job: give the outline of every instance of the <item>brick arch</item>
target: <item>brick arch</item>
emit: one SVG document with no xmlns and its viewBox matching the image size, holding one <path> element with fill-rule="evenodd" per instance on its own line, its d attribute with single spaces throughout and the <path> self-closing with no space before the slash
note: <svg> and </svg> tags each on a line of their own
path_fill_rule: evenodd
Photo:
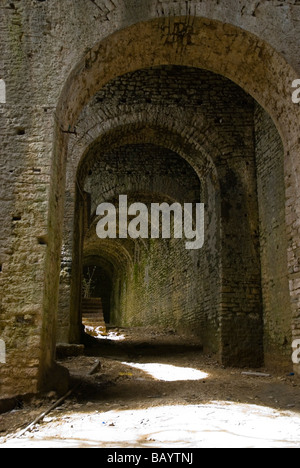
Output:
<svg viewBox="0 0 300 468">
<path fill-rule="evenodd" d="M 300 117 L 300 110 L 292 102 L 290 94 L 291 83 L 297 77 L 295 72 L 282 56 L 266 43 L 250 33 L 231 25 L 204 18 L 195 18 L 192 29 L 181 35 L 176 35 L 176 28 L 170 33 L 163 18 L 143 23 L 138 23 L 114 34 L 93 47 L 75 67 L 66 82 L 56 110 L 56 137 L 53 154 L 53 172 L 49 222 L 52 229 L 49 239 L 48 260 L 49 270 L 58 272 L 59 256 L 57 239 L 60 235 L 60 222 L 63 208 L 61 203 L 68 143 L 68 135 L 61 130 L 68 128 L 73 128 L 81 110 L 98 90 L 115 77 L 142 68 L 171 64 L 202 68 L 229 78 L 250 94 L 271 116 L 282 138 L 285 151 L 285 176 L 289 182 L 288 205 L 294 204 L 294 209 L 287 219 L 291 252 L 289 258 L 289 269 L 291 273 L 291 300 L 295 312 L 300 305 L 300 297 L 296 290 L 296 281 L 292 276 L 297 265 L 296 238 L 298 234 L 293 224 L 296 220 L 300 207 L 298 165 L 299 143 L 297 134 Z M 48 302 L 47 297 L 56 295 L 49 283 L 46 287 L 46 309 Z M 172 19 L 175 25 L 185 21 L 178 17 Z M 122 53 L 119 52 L 122 43 Z"/>
<path fill-rule="evenodd" d="M 67 80 L 61 95 L 56 112 L 57 132 L 54 150 L 54 169 L 52 198 L 55 209 L 55 198 L 60 196 L 60 178 L 64 177 L 69 135 L 61 132 L 62 129 L 73 128 L 81 111 L 101 88 L 116 77 L 139 69 L 170 64 L 191 67 L 202 68 L 227 77 L 251 95 L 267 112 L 272 118 L 281 136 L 285 150 L 285 174 L 289 184 L 287 196 L 289 205 L 294 204 L 300 199 L 300 187 L 298 153 L 299 155 L 298 127 L 300 119 L 300 109 L 291 100 L 291 84 L 297 76 L 295 72 L 282 56 L 268 44 L 255 35 L 230 24 L 225 24 L 219 21 L 199 17 L 195 17 L 189 33 L 176 36 L 176 26 L 171 33 L 168 28 L 169 22 L 162 18 L 139 23 L 115 33 L 90 49 L 80 62 L 74 68 Z M 297 218 L 296 211 L 289 215 L 289 224 L 288 231 L 291 238 L 298 235 L 293 225 Z M 293 253 L 290 257 L 290 270 L 297 268 L 297 254 L 295 250 L 295 243 L 291 240 L 290 245 Z M 184 23 L 184 18 L 176 17 L 171 19 L 174 25 Z M 59 228 L 53 219 L 53 225 Z"/>
<path fill-rule="evenodd" d="M 111 242 L 110 240 L 98 239 L 96 235 L 96 228 L 93 238 L 89 239 L 88 243 L 84 249 L 84 257 L 91 256 L 98 256 L 108 261 L 117 268 L 120 268 L 127 264 L 132 265 L 132 247 L 121 244 L 117 242 Z M 129 244 L 133 243 L 133 241 L 127 243 Z M 101 252 L 101 255 L 98 253 Z"/>
<path fill-rule="evenodd" d="M 209 180 L 212 187 L 210 190 L 216 190 L 215 185 L 218 186 L 217 178 L 214 173 L 214 165 L 210 161 L 210 165 L 201 171 L 201 160 L 198 166 L 198 172 L 195 167 L 195 162 L 199 153 L 191 143 L 185 142 L 183 136 L 172 132 L 167 129 L 153 126 L 148 126 L 140 123 L 133 125 L 124 125 L 124 127 L 118 127 L 103 135 L 87 149 L 79 165 L 77 177 L 79 186 L 84 190 L 84 180 L 89 170 L 97 159 L 101 160 L 101 156 L 119 149 L 133 145 L 151 143 L 151 147 L 159 147 L 162 152 L 165 150 L 168 154 L 175 153 L 178 158 L 188 162 L 197 179 L 201 173 L 201 178 L 203 182 L 203 195 L 206 189 L 206 185 Z M 94 222 L 89 229 L 82 254 L 85 255 L 85 250 L 91 248 L 91 244 L 97 244 L 100 251 L 106 248 L 106 254 L 116 263 L 119 247 L 122 251 L 122 246 L 118 240 L 110 241 L 101 241 L 96 238 L 96 227 Z M 156 203 L 166 201 L 170 204 L 178 200 L 168 198 L 172 195 L 165 190 L 163 198 L 159 191 L 154 192 L 151 190 L 152 197 Z M 79 250 L 74 241 L 70 256 L 72 255 L 74 263 L 72 268 L 75 273 L 80 267 L 80 255 Z M 137 242 L 128 240 L 127 244 L 127 251 L 131 253 L 132 259 L 134 254 L 132 250 Z M 71 297 L 73 297 L 80 288 L 75 279 L 73 279 Z M 71 312 L 71 316 L 76 316 L 78 308 L 74 302 L 70 308 Z M 125 264 L 125 269 L 130 270 L 130 262 L 122 262 L 117 270 L 121 270 Z M 216 229 L 219 233 L 220 229 L 218 219 L 215 225 L 209 229 Z M 143 190 L 144 196 L 149 197 L 150 191 L 146 196 L 146 185 L 138 188 Z M 216 203 L 214 195 L 209 203 L 214 208 Z M 77 337 L 76 330 L 70 333 L 72 337 Z M 220 209 L 218 206 L 216 209 L 210 208 L 213 213 Z M 69 208 L 74 212 L 74 208 L 68 203 Z M 60 310 L 66 307 L 62 304 L 60 304 Z M 129 189 L 126 194 L 130 196 L 130 190 L 134 188 Z M 74 235 L 73 239 L 78 239 L 78 235 Z M 136 195 L 137 186 L 134 190 L 134 195 Z M 77 324 L 76 319 L 70 322 Z M 213 175 L 215 183 L 211 181 Z M 199 190 L 202 187 L 199 181 Z M 206 192 L 206 199 L 208 200 L 208 195 Z M 77 200 L 81 197 L 77 194 Z M 144 246 L 140 245 L 142 251 Z M 220 264 L 217 270 L 220 271 Z M 194 166 L 190 163 L 194 162 Z M 171 188 L 175 189 L 175 185 Z M 79 211 L 75 208 L 75 212 Z M 126 248 L 123 244 L 123 249 Z"/>
<path fill-rule="evenodd" d="M 76 124 L 76 135 L 70 138 L 68 152 L 69 156 L 68 160 L 67 173 L 72 172 L 72 167 L 76 168 L 79 163 L 79 159 L 85 154 L 89 147 L 105 135 L 115 131 L 114 139 L 118 139 L 117 128 L 129 129 L 129 126 L 136 126 L 138 133 L 142 125 L 154 128 L 161 128 L 161 138 L 164 138 L 164 132 L 173 133 L 177 142 L 179 136 L 193 144 L 202 155 L 203 161 L 207 164 L 229 152 L 232 137 L 224 132 L 216 113 L 224 111 L 225 105 L 238 106 L 238 115 L 244 107 L 249 110 L 254 103 L 253 99 L 228 79 L 207 71 L 195 68 L 178 66 L 172 67 L 163 66 L 139 70 L 134 73 L 128 73 L 109 82 L 83 109 Z M 182 101 L 178 96 L 186 86 L 189 97 Z M 213 94 L 207 86 L 208 81 L 211 85 L 211 89 L 216 89 Z M 169 92 L 171 96 L 165 96 L 164 89 Z M 236 98 L 231 101 L 228 96 Z M 212 108 L 217 111 L 211 113 Z M 180 144 L 176 150 L 180 151 Z"/>
<path fill-rule="evenodd" d="M 113 282 L 114 297 L 119 298 L 123 305 L 122 307 L 115 304 L 111 311 L 114 325 L 121 326 L 128 324 L 127 320 L 134 320 L 130 324 L 136 324 L 138 320 L 150 320 L 152 324 L 151 307 L 156 309 L 157 304 L 163 308 L 155 315 L 155 324 L 159 326 L 159 320 L 166 320 L 166 323 L 172 323 L 175 328 L 178 323 L 170 321 L 170 314 L 182 323 L 186 323 L 187 328 L 191 326 L 191 321 L 196 320 L 194 316 L 198 310 L 196 305 L 192 311 L 188 306 L 186 310 L 181 309 L 179 318 L 170 307 L 166 310 L 165 298 L 156 292 L 161 290 L 161 285 L 157 282 L 155 290 L 153 290 L 152 275 L 157 275 L 164 270 L 163 281 L 165 289 L 170 282 L 170 276 L 176 276 L 176 281 L 181 278 L 180 287 L 185 291 L 184 285 L 187 280 L 179 268 L 187 268 L 185 260 L 189 258 L 188 251 L 183 252 L 183 243 L 179 239 L 175 243 L 171 241 L 156 242 L 148 239 L 104 240 L 97 239 L 96 228 L 99 217 L 95 217 L 90 227 L 83 249 L 83 255 L 92 253 L 108 259 L 115 267 Z M 179 201 L 181 193 L 177 199 L 176 191 L 172 197 L 163 185 L 160 192 L 152 192 L 150 188 L 128 191 L 128 202 L 137 201 L 148 204 L 152 201 L 159 203 L 166 202 L 171 204 Z M 150 266 L 151 273 L 147 280 L 150 284 L 151 298 L 146 292 L 143 297 L 146 305 L 141 306 L 142 300 L 137 300 L 138 291 L 135 286 L 137 278 L 140 282 L 145 276 L 143 268 L 148 257 L 147 270 Z M 181 298 L 177 291 L 172 297 L 177 306 L 179 301 L 183 305 L 194 299 L 194 295 L 183 294 Z M 151 261 L 154 250 L 164 254 L 168 253 L 166 258 L 160 256 L 161 269 L 155 262 L 155 270 Z M 124 249 L 132 256 L 132 261 L 119 262 L 119 255 Z M 172 271 L 164 265 L 172 259 L 176 261 L 177 255 L 181 260 L 172 264 Z M 194 279 L 194 288 L 199 292 L 203 287 Z M 119 287 L 126 283 L 126 293 Z M 115 202 L 115 198 L 108 197 L 107 202 Z M 217 290 L 218 286 L 214 281 L 214 289 Z M 145 321 L 143 325 L 149 325 L 149 322 Z M 199 312 L 202 309 L 199 302 Z M 196 253 L 193 257 L 195 264 Z M 128 292 L 128 298 L 124 298 Z M 199 252 L 199 262 L 201 256 Z M 161 262 L 162 258 L 166 261 Z M 150 219 L 148 221 L 150 227 Z"/>
<path fill-rule="evenodd" d="M 96 232 L 96 227 L 100 217 L 95 214 L 92 217 L 91 224 L 86 234 L 83 249 L 83 258 L 94 256 L 104 259 L 117 269 L 127 268 L 132 269 L 134 265 L 135 248 L 147 249 L 147 243 L 142 239 L 133 239 L 129 238 L 125 240 L 120 241 L 120 239 L 98 239 Z M 128 190 L 127 194 L 129 203 L 131 198 L 138 199 L 142 203 L 149 203 L 154 200 L 157 203 L 163 203 L 165 202 L 171 204 L 179 202 L 178 199 L 171 196 L 166 192 L 154 192 L 147 190 L 134 191 Z M 112 197 L 108 197 L 104 202 L 115 204 L 116 200 L 116 196 Z M 150 227 L 150 218 L 147 223 Z"/>
<path fill-rule="evenodd" d="M 211 155 L 216 155 L 221 154 L 220 148 L 215 146 L 215 142 L 207 137 L 198 141 L 186 126 L 181 126 L 179 121 L 172 127 L 163 124 L 163 121 L 154 121 L 150 118 L 145 118 L 141 120 L 140 116 L 133 115 L 130 124 L 125 117 L 117 121 L 117 126 L 115 126 L 116 122 L 112 123 L 110 130 L 99 136 L 88 145 L 78 162 L 77 169 L 77 179 L 82 180 L 93 163 L 94 153 L 98 151 L 100 154 L 112 149 L 127 145 L 143 143 L 144 144 L 149 143 L 166 148 L 176 153 L 186 160 L 202 180 L 209 176 L 217 188 L 218 184 L 218 176 L 216 168 Z M 209 136 L 214 135 L 209 132 Z"/>
<path fill-rule="evenodd" d="M 225 24 L 216 20 L 196 17 L 190 27 L 188 42 L 184 44 L 182 48 L 178 48 L 178 42 L 186 39 L 185 34 L 177 35 L 175 26 L 173 32 L 169 31 L 164 18 L 139 23 L 115 33 L 90 49 L 80 63 L 76 65 L 67 80 L 57 107 L 57 118 L 71 126 L 75 124 L 82 109 L 88 102 L 104 85 L 118 76 L 141 69 L 164 65 L 176 65 L 199 68 L 227 77 L 247 92 L 270 114 L 277 126 L 284 140 L 295 130 L 300 110 L 294 107 L 291 98 L 291 88 L 293 80 L 297 78 L 296 73 L 280 54 L 264 41 L 255 35 L 230 24 Z M 173 24 L 185 24 L 184 18 L 174 16 Z M 122 51 L 119 50 L 122 43 Z"/>
<path fill-rule="evenodd" d="M 163 123 L 163 119 L 153 120 L 146 116 L 142 120 L 139 114 L 131 116 L 129 124 L 124 115 L 120 119 L 112 120 L 94 142 L 93 135 L 85 141 L 87 146 L 79 162 L 74 145 L 70 144 L 75 154 L 75 159 L 70 155 L 68 175 L 68 191 L 64 219 L 65 226 L 64 233 L 73 233 L 73 215 L 79 210 L 75 206 L 75 199 L 79 199 L 79 192 L 83 190 L 83 182 L 95 158 L 107 152 L 125 145 L 150 143 L 174 152 L 190 165 L 201 181 L 201 195 L 203 201 L 208 200 L 208 191 L 216 193 L 220 190 L 218 176 L 214 163 L 209 155 L 213 153 L 221 155 L 213 140 L 209 142 L 202 139 L 199 143 L 195 139 L 191 130 L 177 122 L 171 128 Z M 63 251 L 65 256 L 75 259 L 73 269 L 78 269 L 77 256 L 74 252 L 74 235 L 65 234 Z M 70 307 L 71 315 L 76 315 L 77 301 L 69 306 L 67 298 L 64 290 L 59 303 L 59 311 L 66 310 Z M 210 202 L 215 207 L 214 212 L 219 214 L 220 210 L 215 194 Z M 75 190 L 72 195 L 69 191 L 72 186 L 78 191 L 75 197 Z M 220 227 L 216 214 L 216 228 L 219 233 Z M 70 335 L 78 340 L 76 331 Z M 80 289 L 76 282 L 74 290 Z M 221 272 L 221 264 L 217 269 Z M 82 150 L 82 144 L 78 148 Z M 88 130 L 86 135 L 90 136 Z"/>
<path fill-rule="evenodd" d="M 126 144 L 133 144 L 139 142 L 148 142 L 155 143 L 169 147 L 173 150 L 178 149 L 178 151 L 184 159 L 191 160 L 194 152 L 194 163 L 201 156 L 201 152 L 196 151 L 196 149 L 180 135 L 168 132 L 163 128 L 155 128 L 144 126 L 140 123 L 132 126 L 128 125 L 120 128 L 118 127 L 108 134 L 103 135 L 95 142 L 90 146 L 82 158 L 81 162 L 78 169 L 78 177 L 83 180 L 87 172 L 91 166 L 95 157 L 101 157 L 101 153 L 105 152 Z M 222 265 L 219 258 L 217 270 L 221 275 Z M 219 281 L 214 281 L 214 290 L 218 289 L 216 286 Z M 219 226 L 221 218 L 219 215 L 216 221 Z M 219 186 L 217 182 L 215 189 Z M 203 175 L 200 170 L 199 175 Z M 206 173 L 207 177 L 209 177 L 209 173 Z M 218 211 L 221 208 L 216 207 Z M 220 227 L 216 229 L 220 231 Z M 232 252 L 230 257 L 233 257 Z"/>
</svg>

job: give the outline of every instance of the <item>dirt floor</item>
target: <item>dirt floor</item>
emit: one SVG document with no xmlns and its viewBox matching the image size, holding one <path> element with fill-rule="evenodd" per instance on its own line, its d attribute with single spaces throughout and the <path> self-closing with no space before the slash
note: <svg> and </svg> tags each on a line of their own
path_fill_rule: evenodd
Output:
<svg viewBox="0 0 300 468">
<path fill-rule="evenodd" d="M 20 400 L 19 407 L 0 416 L 0 448 L 161 448 L 220 448 L 224 447 L 243 448 L 300 448 L 300 377 L 286 373 L 275 373 L 267 369 L 258 369 L 262 373 L 270 375 L 244 375 L 245 371 L 258 372 L 252 369 L 224 369 L 211 357 L 203 354 L 198 343 L 178 336 L 172 332 L 159 333 L 151 329 L 135 330 L 115 330 L 86 347 L 83 356 L 61 358 L 58 362 L 69 369 L 72 380 L 72 388 L 79 384 L 72 394 L 40 422 L 24 434 L 19 433 L 58 400 L 58 396 L 53 392 L 26 402 Z M 95 375 L 86 375 L 99 362 Z"/>
</svg>

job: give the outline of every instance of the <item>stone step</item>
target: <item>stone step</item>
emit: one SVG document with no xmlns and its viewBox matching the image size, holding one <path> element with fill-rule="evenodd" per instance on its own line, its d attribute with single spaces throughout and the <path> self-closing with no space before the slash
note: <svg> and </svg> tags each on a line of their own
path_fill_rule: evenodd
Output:
<svg viewBox="0 0 300 468">
<path fill-rule="evenodd" d="M 82 319 L 85 324 L 94 324 L 101 325 L 105 326 L 105 322 L 103 318 L 104 317 L 100 315 L 98 316 L 94 314 L 92 315 L 94 316 L 87 315 L 83 315 Z"/>
<path fill-rule="evenodd" d="M 101 327 L 106 330 L 106 326 L 103 313 L 102 301 L 101 298 L 84 298 L 81 305 L 82 319 L 83 324 L 87 326 L 96 327 Z"/>
</svg>

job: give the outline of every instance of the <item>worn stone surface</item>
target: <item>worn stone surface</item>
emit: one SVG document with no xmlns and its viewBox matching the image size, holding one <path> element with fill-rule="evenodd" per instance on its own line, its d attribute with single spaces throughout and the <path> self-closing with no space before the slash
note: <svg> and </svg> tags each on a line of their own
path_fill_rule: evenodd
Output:
<svg viewBox="0 0 300 468">
<path fill-rule="evenodd" d="M 0 197 L 2 220 L 0 224 L 0 337 L 6 342 L 7 364 L 0 364 L 0 394 L 2 398 L 37 391 L 54 372 L 56 334 L 71 340 L 70 330 L 80 327 L 80 317 L 72 317 L 64 329 L 57 330 L 58 302 L 66 312 L 75 308 L 79 297 L 70 297 L 70 282 L 74 271 L 78 282 L 83 252 L 77 259 L 71 247 L 82 244 L 84 231 L 80 232 L 82 212 L 75 197 L 76 174 L 85 168 L 90 146 L 96 141 L 106 153 L 109 144 L 115 148 L 134 143 L 149 143 L 161 145 L 183 157 L 205 181 L 206 196 L 213 201 L 211 225 L 220 224 L 220 270 L 217 276 L 222 278 L 218 308 L 210 313 L 217 318 L 211 337 L 218 330 L 218 352 L 225 363 L 237 364 L 240 356 L 244 363 L 250 349 L 262 349 L 261 333 L 254 333 L 264 324 L 264 348 L 269 360 L 290 362 L 291 339 L 300 338 L 300 310 L 299 263 L 300 227 L 299 132 L 300 108 L 291 101 L 291 83 L 300 76 L 299 47 L 300 4 L 297 0 L 284 1 L 205 0 L 201 1 L 119 0 L 67 0 L 63 1 L 3 0 L 0 9 L 0 79 L 5 81 L 5 98 L 2 84 L 0 110 Z M 203 86 L 211 90 L 205 96 L 218 95 L 224 105 L 221 112 L 205 99 L 201 115 L 195 111 L 195 93 L 185 94 L 186 83 L 181 90 L 165 86 L 165 94 L 143 93 L 147 68 L 181 66 L 211 71 L 211 78 L 202 74 Z M 265 114 L 249 99 L 250 106 L 228 93 L 222 77 L 230 79 L 258 102 Z M 69 232 L 75 206 L 78 215 L 75 221 L 79 228 Z M 195 91 L 196 70 L 190 76 Z M 258 355 L 249 353 L 254 365 Z M 243 227 L 235 220 L 244 218 Z M 259 305 L 262 285 L 262 310 Z M 221 75 L 219 85 L 214 74 Z M 238 293 L 231 295 L 236 284 Z"/>
</svg>

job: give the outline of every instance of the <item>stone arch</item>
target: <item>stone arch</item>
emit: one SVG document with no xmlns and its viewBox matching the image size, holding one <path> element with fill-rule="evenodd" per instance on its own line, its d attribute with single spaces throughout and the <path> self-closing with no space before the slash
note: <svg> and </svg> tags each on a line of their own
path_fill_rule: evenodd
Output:
<svg viewBox="0 0 300 468">
<path fill-rule="evenodd" d="M 119 127 L 104 135 L 88 148 L 79 165 L 78 170 L 79 185 L 84 189 L 82 183 L 95 159 L 94 151 L 96 151 L 97 158 L 101 159 L 101 155 L 108 151 L 114 151 L 127 145 L 134 144 L 151 142 L 152 145 L 157 145 L 165 151 L 176 152 L 178 149 L 178 158 L 182 159 L 190 163 L 194 162 L 191 168 L 195 173 L 206 185 L 209 180 L 212 187 L 205 190 L 215 190 L 215 185 L 218 185 L 217 178 L 214 174 L 214 166 L 211 161 L 208 168 L 201 170 L 201 161 L 198 168 L 195 167 L 196 155 L 198 152 L 194 146 L 190 143 L 184 143 L 184 139 L 180 135 L 170 132 L 165 128 L 148 127 L 139 123 L 138 125 Z M 107 250 L 106 254 L 111 253 L 116 258 L 120 243 L 117 241 L 101 241 L 97 240 L 95 235 L 96 231 L 95 224 L 90 227 L 89 233 L 92 233 L 92 237 L 97 241 L 98 249 L 102 252 L 106 245 Z M 74 319 L 71 324 L 75 324 L 75 329 L 70 334 L 72 340 L 79 340 L 78 333 L 77 333 L 79 322 Z M 73 259 L 76 259 L 80 242 L 73 245 Z M 177 200 L 169 198 L 172 195 L 166 193 L 161 202 L 168 200 L 170 204 Z M 71 314 L 76 316 L 78 307 L 75 302 L 71 307 Z M 81 261 L 79 257 L 75 267 L 73 266 L 74 273 L 80 269 Z M 159 192 L 156 193 L 156 199 L 152 188 L 151 195 L 155 198 L 155 202 L 159 202 Z M 81 290 L 79 286 L 73 282 L 72 290 L 75 291 Z M 128 241 L 131 246 L 136 246 L 139 241 Z M 200 189 L 201 185 L 199 181 L 199 201 L 200 199 Z M 211 198 L 204 191 L 206 199 Z M 215 205 L 214 196 L 210 202 Z M 210 178 L 214 178 L 215 182 L 211 182 Z M 211 208 L 213 213 L 218 210 Z M 132 259 L 135 254 L 131 251 Z M 130 262 L 126 264 L 130 269 Z M 143 193 L 147 188 L 143 187 Z M 127 248 L 129 252 L 133 248 Z M 142 251 L 144 246 L 140 245 Z M 133 194 L 136 196 L 136 189 Z M 75 227 L 76 232 L 79 227 Z M 220 271 L 219 267 L 216 271 Z"/>
<path fill-rule="evenodd" d="M 151 21 L 138 23 L 109 37 L 89 50 L 81 63 L 77 64 L 66 82 L 57 111 L 57 117 L 74 125 L 81 110 L 89 100 L 102 86 L 115 77 L 140 69 L 167 64 L 201 68 L 225 76 L 245 90 L 271 115 L 284 141 L 295 128 L 299 111 L 293 104 L 291 97 L 291 87 L 296 75 L 295 71 L 273 48 L 253 34 L 232 25 L 209 19 L 196 17 L 191 27 L 189 43 L 183 46 L 184 53 L 178 52 L 176 28 L 170 33 L 165 19 L 156 19 Z M 184 18 L 176 17 L 172 19 L 174 25 L 184 23 Z M 119 54 L 118 43 L 123 45 L 123 53 Z M 136 36 L 144 40 L 135 41 Z"/>
<path fill-rule="evenodd" d="M 299 145 L 297 134 L 300 110 L 293 105 L 290 95 L 291 84 L 296 77 L 294 70 L 274 49 L 254 35 L 231 25 L 203 18 L 195 18 L 192 28 L 187 34 L 176 35 L 176 27 L 170 32 L 164 19 L 160 19 L 136 24 L 113 35 L 93 47 L 74 69 L 67 81 L 56 110 L 57 126 L 56 141 L 53 156 L 52 200 L 49 220 L 54 235 L 50 236 L 48 258 L 50 269 L 58 274 L 59 257 L 57 240 L 60 232 L 59 215 L 55 221 L 57 210 L 62 216 L 62 185 L 59 178 L 64 177 L 68 135 L 60 130 L 73 128 L 80 111 L 92 96 L 106 83 L 116 76 L 142 68 L 165 64 L 176 64 L 203 68 L 225 76 L 233 81 L 250 94 L 271 116 L 282 138 L 285 150 L 285 176 L 289 183 L 288 206 L 294 205 L 292 212 L 288 212 L 287 220 L 291 251 L 289 259 L 289 269 L 292 275 L 297 262 L 296 248 L 293 241 L 297 234 L 293 225 L 297 215 L 299 195 L 298 157 Z M 296 290 L 296 280 L 291 276 L 291 292 L 294 311 L 299 307 L 299 296 Z M 172 18 L 173 25 L 180 24 L 182 18 Z M 124 45 L 123 54 L 119 54 L 118 43 Z M 49 293 L 46 289 L 46 298 Z M 181 47 L 177 46 L 182 41 Z"/>
<path fill-rule="evenodd" d="M 240 109 L 245 107 L 249 108 L 253 102 L 252 98 L 228 79 L 204 70 L 190 67 L 176 66 L 163 66 L 144 69 L 118 77 L 107 84 L 101 90 L 84 108 L 79 117 L 76 126 L 76 133 L 70 139 L 68 151 L 70 155 L 69 165 L 77 166 L 79 159 L 88 147 L 102 135 L 110 132 L 113 128 L 144 124 L 148 126 L 166 128 L 170 132 L 179 134 L 187 140 L 195 143 L 207 160 L 212 157 L 211 150 L 215 146 L 214 156 L 219 158 L 229 145 L 228 136 L 223 132 L 216 114 L 207 112 L 207 107 L 215 105 L 220 106 L 225 94 L 228 103 L 231 94 L 236 96 L 236 101 Z M 169 91 L 170 97 L 163 92 L 164 100 L 161 96 L 161 91 Z M 183 99 L 185 90 L 189 95 Z M 213 93 L 209 90 L 216 88 Z M 170 84 L 173 88 L 170 92 Z M 133 85 L 128 86 L 132 81 Z"/>
<path fill-rule="evenodd" d="M 219 190 L 218 176 L 213 162 L 209 155 L 212 151 L 209 143 L 203 140 L 199 144 L 190 134 L 187 129 L 179 125 L 174 129 L 163 126 L 163 121 L 158 125 L 150 119 L 145 117 L 141 122 L 140 116 L 134 116 L 127 125 L 123 119 L 111 122 L 110 131 L 102 133 L 95 141 L 91 140 L 80 160 L 76 160 L 75 168 L 77 173 L 76 178 L 77 182 L 72 184 L 76 190 L 73 194 L 69 194 L 66 202 L 65 221 L 67 226 L 64 230 L 70 232 L 73 228 L 73 214 L 81 210 L 74 207 L 75 200 L 82 198 L 78 195 L 85 189 L 82 184 L 95 157 L 95 152 L 99 152 L 99 157 L 107 151 L 121 146 L 141 143 L 145 144 L 150 143 L 163 147 L 180 155 L 194 170 L 207 189 L 202 194 L 203 201 L 209 198 L 207 190 L 212 194 Z M 65 291 L 71 280 L 71 276 L 65 278 L 61 286 L 60 299 L 60 306 L 61 316 L 67 317 L 70 306 L 68 296 Z M 71 235 L 70 239 L 64 239 L 63 256 L 76 258 L 77 247 L 73 248 L 77 241 Z M 78 341 L 79 337 L 77 332 L 79 323 L 75 319 L 75 331 L 69 334 L 65 332 L 61 336 L 61 331 L 66 328 L 60 324 L 58 328 L 58 342 L 64 341 L 68 335 L 71 341 Z M 221 207 L 215 205 L 213 220 L 216 216 L 216 225 L 218 225 L 217 217 Z M 78 298 L 71 306 L 72 314 L 77 307 Z M 72 269 L 78 271 L 78 265 L 74 262 Z M 69 167 L 73 168 L 73 160 L 69 160 Z M 80 290 L 78 283 L 72 290 Z M 75 226 L 75 233 L 79 228 Z M 216 199 L 214 194 L 211 200 Z M 66 317 L 62 321 L 66 323 Z M 114 124 L 120 124 L 115 127 Z"/>
<path fill-rule="evenodd" d="M 140 70 L 136 73 L 131 73 L 124 75 L 109 83 L 89 102 L 82 112 L 76 125 L 76 132 L 70 136 L 68 152 L 68 164 L 67 168 L 68 188 L 77 168 L 81 173 L 81 162 L 84 161 L 85 171 L 89 169 L 86 159 L 87 153 L 90 153 L 93 161 L 93 149 L 101 151 L 130 143 L 149 142 L 164 146 L 177 152 L 193 166 L 200 178 L 206 182 L 210 176 L 212 186 L 217 192 L 219 188 L 218 172 L 213 160 L 221 159 L 230 152 L 230 141 L 217 127 L 216 115 L 214 113 L 207 116 L 197 103 L 197 117 L 192 121 L 186 118 L 180 118 L 180 112 L 174 113 L 174 106 L 171 117 L 159 103 L 158 95 L 154 100 L 157 105 L 146 106 L 140 105 L 136 97 L 131 101 L 129 96 L 121 109 L 116 105 L 118 90 L 114 83 L 118 81 L 124 94 L 124 88 L 132 76 L 141 76 L 149 75 L 153 77 L 157 72 L 162 71 L 170 76 L 170 69 L 176 72 L 176 82 L 179 73 L 185 72 L 185 80 L 187 73 L 196 75 L 200 83 L 205 79 L 209 78 L 218 84 L 218 90 L 221 84 L 228 87 L 227 92 L 237 95 L 241 102 L 248 107 L 253 100 L 227 79 L 202 70 L 185 67 L 156 67 Z M 101 107 L 105 94 L 112 95 L 111 87 L 114 91 L 112 103 L 104 104 L 102 112 Z M 67 209 L 71 210 L 70 195 L 68 191 Z M 202 95 L 195 83 L 198 98 Z M 172 96 L 167 103 L 175 104 L 176 100 L 172 103 Z M 142 82 L 146 87 L 148 82 Z M 207 105 L 208 94 L 205 99 Z M 191 101 L 188 106 L 193 106 Z M 70 217 L 65 215 L 66 220 Z M 101 104 L 97 106 L 98 100 Z"/>
<path fill-rule="evenodd" d="M 113 264 L 118 256 L 119 249 L 123 246 L 131 255 L 131 262 L 120 264 L 115 269 L 113 281 L 113 297 L 118 299 L 113 301 L 113 306 L 111 312 L 115 325 L 124 327 L 124 323 L 133 325 L 142 320 L 145 325 L 154 325 L 158 326 L 171 318 L 174 327 L 187 323 L 196 321 L 191 309 L 183 310 L 185 302 L 190 305 L 188 299 L 183 292 L 182 297 L 178 293 L 172 294 L 170 290 L 167 299 L 165 296 L 166 288 L 170 282 L 170 276 L 180 276 L 181 263 L 187 268 L 183 254 L 188 261 L 191 256 L 188 252 L 184 252 L 182 246 L 183 242 L 179 240 L 175 242 L 167 240 L 158 242 L 147 239 L 131 239 L 121 240 L 117 239 L 99 240 L 96 235 L 96 225 L 98 221 L 97 216 L 92 224 L 84 246 L 84 253 L 90 253 L 93 245 L 93 254 L 108 257 Z M 158 203 L 166 202 L 172 204 L 179 201 L 175 198 L 171 197 L 170 194 L 142 191 L 138 194 L 135 189 L 132 193 L 128 191 L 128 202 L 138 199 L 142 203 L 149 203 L 153 200 Z M 180 253 L 181 262 L 174 263 L 172 271 L 164 266 L 160 267 L 152 261 L 159 256 L 156 252 L 167 254 L 164 264 L 168 264 Z M 163 285 L 158 282 L 153 282 L 152 276 L 161 272 L 165 271 L 162 280 Z M 180 285 L 185 292 L 186 279 L 181 275 L 182 280 Z M 171 302 L 172 296 L 175 305 L 175 310 L 165 306 Z M 148 290 L 149 286 L 152 291 L 150 298 Z M 197 290 L 201 289 L 200 285 L 196 284 Z M 194 263 L 197 256 L 193 255 Z M 142 280 L 142 290 L 139 288 Z M 152 289 L 154 284 L 157 291 Z M 145 260 L 148 261 L 145 269 Z M 181 310 L 179 303 L 183 306 Z M 151 279 L 149 280 L 149 270 Z M 153 268 L 154 263 L 157 267 Z"/>
<path fill-rule="evenodd" d="M 88 171 L 89 167 L 89 154 L 93 153 L 94 148 L 100 147 L 102 152 L 106 151 L 110 148 L 125 146 L 126 144 L 151 143 L 164 147 L 178 154 L 191 165 L 201 180 L 209 175 L 216 185 L 218 184 L 218 176 L 211 154 L 214 147 L 214 154 L 220 154 L 218 147 L 215 147 L 213 143 L 204 140 L 198 141 L 188 133 L 187 127 L 172 129 L 162 123 L 157 123 L 151 122 L 151 119 L 145 119 L 141 121 L 139 117 L 135 117 L 130 124 L 123 122 L 123 125 L 112 126 L 109 132 L 101 135 L 87 147 L 78 164 L 78 177 L 82 179 L 84 171 Z"/>
</svg>

